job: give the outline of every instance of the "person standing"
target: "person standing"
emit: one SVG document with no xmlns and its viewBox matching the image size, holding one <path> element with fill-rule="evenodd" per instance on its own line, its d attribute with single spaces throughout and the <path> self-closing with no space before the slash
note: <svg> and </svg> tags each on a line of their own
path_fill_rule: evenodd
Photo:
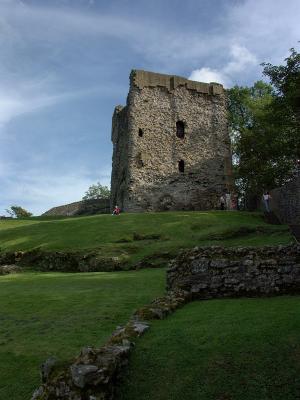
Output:
<svg viewBox="0 0 300 400">
<path fill-rule="evenodd" d="M 220 198 L 220 209 L 223 210 L 225 209 L 225 197 L 223 193 Z"/>
<path fill-rule="evenodd" d="M 231 208 L 231 196 L 230 192 L 227 191 L 225 195 L 226 210 L 230 210 Z"/>
<path fill-rule="evenodd" d="M 237 208 L 238 202 L 238 195 L 235 193 L 232 194 L 231 205 L 231 209 L 233 210 L 237 210 L 238 206 Z"/>
<path fill-rule="evenodd" d="M 270 192 L 265 191 L 263 194 L 263 201 L 265 209 L 266 212 L 270 212 L 270 201 L 271 197 L 269 193 Z"/>
</svg>

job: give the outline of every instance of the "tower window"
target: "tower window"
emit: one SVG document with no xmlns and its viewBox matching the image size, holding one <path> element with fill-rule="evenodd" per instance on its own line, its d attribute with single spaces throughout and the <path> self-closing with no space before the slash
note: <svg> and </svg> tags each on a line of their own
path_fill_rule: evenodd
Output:
<svg viewBox="0 0 300 400">
<path fill-rule="evenodd" d="M 178 163 L 178 166 L 179 172 L 183 173 L 184 171 L 184 160 L 180 160 Z"/>
<path fill-rule="evenodd" d="M 139 137 L 143 137 L 144 132 L 143 131 L 140 127 L 138 133 Z"/>
<path fill-rule="evenodd" d="M 183 121 L 177 121 L 176 124 L 176 136 L 179 138 L 183 139 L 185 134 L 185 127 Z"/>
<path fill-rule="evenodd" d="M 136 164 L 138 168 L 140 168 L 144 167 L 145 163 L 144 162 L 144 158 L 142 153 L 138 153 L 136 157 Z"/>
</svg>

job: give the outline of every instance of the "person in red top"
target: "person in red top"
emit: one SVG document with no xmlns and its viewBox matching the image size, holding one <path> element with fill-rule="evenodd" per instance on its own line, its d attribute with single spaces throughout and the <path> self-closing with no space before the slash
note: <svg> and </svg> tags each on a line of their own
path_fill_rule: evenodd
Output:
<svg viewBox="0 0 300 400">
<path fill-rule="evenodd" d="M 119 215 L 121 211 L 120 208 L 116 205 L 113 211 L 113 215 Z"/>
</svg>

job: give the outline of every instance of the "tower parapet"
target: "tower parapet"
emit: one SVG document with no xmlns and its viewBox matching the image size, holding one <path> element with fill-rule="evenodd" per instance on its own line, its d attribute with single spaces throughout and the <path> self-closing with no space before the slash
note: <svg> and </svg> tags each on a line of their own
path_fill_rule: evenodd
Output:
<svg viewBox="0 0 300 400">
<path fill-rule="evenodd" d="M 205 83 L 196 81 L 192 81 L 182 77 L 173 75 L 169 75 L 163 74 L 140 70 L 132 70 L 130 76 L 130 80 L 131 86 L 135 86 L 142 90 L 145 87 L 164 87 L 170 92 L 181 86 L 185 87 L 187 89 L 195 91 L 199 93 L 216 95 L 220 95 L 224 93 L 224 90 L 222 85 L 218 83 Z"/>
</svg>

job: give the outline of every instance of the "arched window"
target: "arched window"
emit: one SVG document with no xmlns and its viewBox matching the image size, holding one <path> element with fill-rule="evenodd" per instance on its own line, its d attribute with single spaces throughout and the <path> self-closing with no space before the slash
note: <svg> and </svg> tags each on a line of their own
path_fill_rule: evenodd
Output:
<svg viewBox="0 0 300 400">
<path fill-rule="evenodd" d="M 179 172 L 183 173 L 184 171 L 184 160 L 180 160 L 178 163 L 178 166 Z"/>
<path fill-rule="evenodd" d="M 140 127 L 138 133 L 139 137 L 142 137 L 144 133 L 142 129 Z"/>
<path fill-rule="evenodd" d="M 177 137 L 183 139 L 185 134 L 185 127 L 183 121 L 177 121 L 176 124 L 176 133 Z"/>
</svg>

